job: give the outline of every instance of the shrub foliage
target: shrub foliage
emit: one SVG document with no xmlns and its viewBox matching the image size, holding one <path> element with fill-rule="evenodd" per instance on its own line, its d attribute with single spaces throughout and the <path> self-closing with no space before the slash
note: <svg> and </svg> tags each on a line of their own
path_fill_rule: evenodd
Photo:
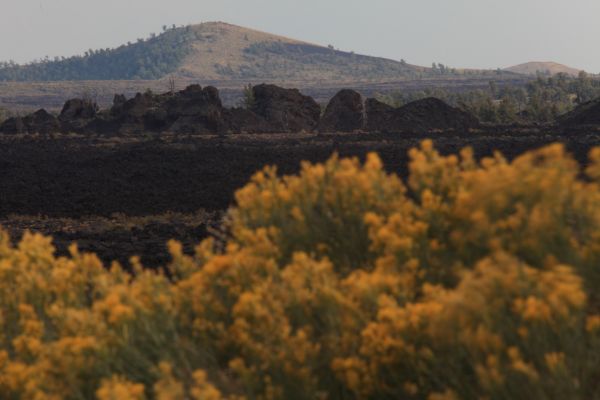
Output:
<svg viewBox="0 0 600 400">
<path fill-rule="evenodd" d="M 457 156 L 440 156 L 429 141 L 412 151 L 408 184 L 385 172 L 378 157 L 371 153 L 363 165 L 356 159 L 333 158 L 321 165 L 304 164 L 298 176 L 279 177 L 272 167 L 258 173 L 237 194 L 237 206 L 229 215 L 230 238 L 222 251 L 209 239 L 198 245 L 194 256 L 184 255 L 178 242 L 169 243 L 173 260 L 164 273 L 135 268 L 135 274 L 127 274 L 117 264 L 106 270 L 94 255 L 80 254 L 74 246 L 68 258 L 55 258 L 50 239 L 28 233 L 15 248 L 4 234 L 0 241 L 0 393 L 1 399 L 318 399 L 591 399 L 600 397 L 596 374 L 600 367 L 600 305 L 596 289 L 600 283 L 600 149 L 593 150 L 585 172 L 556 144 L 507 162 L 500 154 L 477 163 L 468 149 Z"/>
</svg>

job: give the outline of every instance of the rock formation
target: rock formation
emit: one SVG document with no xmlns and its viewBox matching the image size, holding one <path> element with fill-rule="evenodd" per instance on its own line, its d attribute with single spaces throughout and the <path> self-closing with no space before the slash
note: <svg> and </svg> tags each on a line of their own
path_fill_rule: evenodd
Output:
<svg viewBox="0 0 600 400">
<path fill-rule="evenodd" d="M 58 119 L 60 121 L 63 131 L 73 131 L 77 132 L 82 131 L 89 122 L 95 118 L 99 108 L 95 102 L 89 100 L 76 98 L 68 100 L 64 105 Z"/>
<path fill-rule="evenodd" d="M 178 133 L 222 133 L 226 131 L 227 125 L 223 117 L 223 113 L 224 109 L 220 100 L 218 90 L 211 86 L 202 88 L 198 85 L 192 85 L 165 100 L 164 108 L 166 115 L 164 122 L 170 126 L 168 130 Z"/>
<path fill-rule="evenodd" d="M 342 90 L 332 98 L 321 119 L 321 108 L 312 97 L 303 95 L 296 89 L 287 89 L 272 85 L 262 84 L 252 88 L 252 97 L 249 108 L 224 108 L 220 99 L 218 90 L 212 86 L 204 87 L 192 85 L 181 91 L 174 93 L 155 94 L 151 92 L 139 93 L 129 99 L 122 95 L 115 95 L 112 108 L 99 111 L 97 105 L 89 100 L 79 99 L 68 100 L 57 119 L 43 109 L 25 117 L 10 118 L 0 126 L 0 132 L 9 134 L 24 133 L 76 132 L 87 134 L 120 135 L 140 134 L 145 132 L 191 134 L 264 133 L 331 132 L 428 132 L 434 130 L 467 130 L 480 124 L 474 116 L 434 98 L 428 98 L 410 103 L 400 108 L 395 108 L 373 99 L 368 99 L 363 107 L 361 95 L 353 90 Z M 600 101 L 581 107 L 565 119 L 571 123 L 600 123 Z"/>
<path fill-rule="evenodd" d="M 296 89 L 287 89 L 272 85 L 262 84 L 253 87 L 253 91 L 254 103 L 251 109 L 253 112 L 262 117 L 276 130 L 280 132 L 292 132 L 311 131 L 316 128 L 319 121 L 321 110 L 319 105 L 315 100 L 308 96 L 303 95 Z"/>
<path fill-rule="evenodd" d="M 368 99 L 366 103 L 367 125 L 367 130 L 374 132 L 425 132 L 433 130 L 467 130 L 471 128 L 475 128 L 479 126 L 479 122 L 476 117 L 467 112 L 450 106 L 441 100 L 434 98 L 427 98 L 409 103 L 404 106 L 399 108 L 395 108 L 380 102 L 375 99 Z"/>
<path fill-rule="evenodd" d="M 56 117 L 53 116 L 43 109 L 40 109 L 34 113 L 24 117 L 15 117 L 7 119 L 0 127 L 0 132 L 8 134 L 20 134 L 27 133 L 31 134 L 36 133 L 49 133 L 58 132 L 60 129 L 60 124 Z"/>
<path fill-rule="evenodd" d="M 330 100 L 322 117 L 317 128 L 321 132 L 353 132 L 364 128 L 364 112 L 362 98 L 358 92 L 348 89 L 344 89 L 339 92 Z"/>
</svg>

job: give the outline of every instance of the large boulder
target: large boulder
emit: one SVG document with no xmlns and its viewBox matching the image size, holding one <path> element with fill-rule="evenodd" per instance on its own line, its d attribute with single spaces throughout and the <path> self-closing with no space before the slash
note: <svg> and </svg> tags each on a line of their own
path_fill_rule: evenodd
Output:
<svg viewBox="0 0 600 400">
<path fill-rule="evenodd" d="M 123 106 L 127 101 L 127 99 L 125 95 L 123 94 L 115 94 L 113 98 L 113 108 L 116 109 Z"/>
<path fill-rule="evenodd" d="M 123 102 L 121 98 L 116 97 L 109 114 L 113 121 L 118 123 L 120 127 L 119 131 L 122 133 L 141 133 L 147 131 L 160 131 L 165 129 L 169 126 L 164 108 L 165 95 L 155 95 L 150 91 L 143 93 L 138 93 L 132 98 Z"/>
<path fill-rule="evenodd" d="M 24 118 L 24 122 L 28 127 L 30 133 L 57 133 L 60 129 L 60 124 L 57 118 L 49 113 L 45 109 L 41 109 L 29 115 Z"/>
<path fill-rule="evenodd" d="M 253 87 L 252 91 L 254 99 L 251 111 L 262 117 L 279 132 L 290 132 L 311 131 L 315 129 L 319 121 L 321 110 L 319 105 L 315 100 L 308 96 L 303 95 L 296 89 L 286 89 L 274 85 L 262 84 Z"/>
<path fill-rule="evenodd" d="M 82 131 L 88 123 L 94 119 L 99 109 L 98 105 L 93 101 L 85 99 L 76 98 L 66 101 L 58 118 L 62 126 L 62 131 Z"/>
<path fill-rule="evenodd" d="M 404 106 L 399 108 L 395 108 L 380 102 L 375 99 L 368 99 L 366 103 L 367 125 L 367 131 L 388 132 L 425 132 L 435 130 L 466 130 L 478 127 L 479 123 L 476 117 L 467 112 L 451 106 L 436 98 L 431 97 L 409 103 Z"/>
<path fill-rule="evenodd" d="M 227 131 L 227 123 L 224 117 L 224 109 L 220 99 L 218 90 L 214 87 L 210 86 L 203 88 L 199 85 L 190 85 L 185 89 L 168 98 L 165 103 L 165 108 L 167 119 L 171 124 L 169 130 L 174 132 L 183 133 L 221 133 Z"/>
<path fill-rule="evenodd" d="M 61 120 L 86 119 L 90 119 L 94 118 L 99 109 L 97 104 L 91 100 L 76 98 L 66 101 L 59 116 L 60 121 Z"/>
<path fill-rule="evenodd" d="M 384 132 L 397 130 L 401 123 L 397 115 L 396 109 L 388 105 L 373 98 L 368 98 L 365 103 L 366 123 L 366 130 L 370 132 Z"/>
<path fill-rule="evenodd" d="M 37 111 L 24 117 L 15 117 L 7 119 L 0 127 L 0 132 L 8 134 L 39 133 L 55 133 L 60 131 L 60 124 L 57 118 L 43 109 Z"/>
<path fill-rule="evenodd" d="M 319 132 L 351 132 L 363 129 L 364 125 L 364 113 L 362 97 L 358 92 L 348 89 L 343 89 L 336 94 L 330 101 L 326 108 L 324 115 L 322 116 L 318 126 Z"/>
</svg>

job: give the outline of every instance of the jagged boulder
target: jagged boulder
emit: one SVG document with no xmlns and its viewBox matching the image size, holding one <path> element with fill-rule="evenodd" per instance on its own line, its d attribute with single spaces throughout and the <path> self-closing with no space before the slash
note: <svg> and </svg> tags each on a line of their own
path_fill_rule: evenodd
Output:
<svg viewBox="0 0 600 400">
<path fill-rule="evenodd" d="M 138 93 L 132 98 L 122 103 L 122 98 L 115 98 L 116 102 L 114 102 L 109 114 L 109 122 L 118 123 L 120 133 L 139 133 L 147 131 L 161 131 L 168 127 L 167 115 L 164 109 L 165 95 L 155 95 L 150 91 L 143 93 Z"/>
<path fill-rule="evenodd" d="M 276 130 L 280 132 L 290 132 L 311 131 L 315 129 L 319 121 L 321 110 L 319 105 L 315 100 L 308 96 L 303 95 L 296 89 L 286 89 L 274 85 L 262 84 L 253 87 L 252 91 L 254 100 L 251 111 L 264 118 Z"/>
<path fill-rule="evenodd" d="M 44 109 L 40 109 L 34 113 L 29 115 L 24 118 L 24 122 L 28 129 L 29 133 L 54 133 L 59 132 L 60 128 L 60 124 L 57 118 L 49 113 Z"/>
<path fill-rule="evenodd" d="M 367 118 L 367 130 L 381 132 L 421 132 L 435 130 L 466 130 L 478 127 L 479 123 L 476 117 L 467 112 L 451 106 L 439 99 L 431 97 L 409 103 L 404 106 L 399 108 L 395 108 L 385 104 L 375 99 L 368 99 L 365 106 Z"/>
<path fill-rule="evenodd" d="M 218 90 L 214 87 L 210 86 L 203 88 L 199 85 L 190 85 L 185 89 L 177 93 L 166 100 L 165 108 L 167 119 L 171 124 L 169 130 L 174 132 L 187 133 L 221 133 L 227 130 L 227 123 L 224 117 L 224 109 L 220 99 Z"/>
<path fill-rule="evenodd" d="M 568 127 L 573 126 L 600 125 L 600 98 L 582 104 L 571 111 L 558 117 L 557 121 L 560 125 Z"/>
<path fill-rule="evenodd" d="M 127 99 L 125 95 L 123 94 L 115 94 L 113 98 L 113 108 L 118 108 L 122 106 L 126 103 Z"/>
<path fill-rule="evenodd" d="M 8 134 L 37 133 L 54 133 L 60 131 L 60 124 L 57 118 L 43 109 L 37 111 L 24 117 L 15 117 L 7 119 L 0 127 L 0 132 Z"/>
<path fill-rule="evenodd" d="M 323 115 L 319 123 L 318 128 L 319 132 L 351 132 L 363 129 L 364 125 L 364 111 L 362 97 L 358 92 L 348 89 L 343 89 L 336 94 L 329 102 Z"/>
<path fill-rule="evenodd" d="M 63 131 L 82 131 L 88 123 L 95 118 L 99 108 L 95 102 L 85 99 L 76 98 L 66 101 L 58 118 L 59 122 L 60 121 Z"/>
<path fill-rule="evenodd" d="M 168 122 L 165 107 L 166 95 L 155 95 L 150 91 L 143 93 L 137 93 L 133 98 L 128 99 L 123 95 L 115 95 L 113 101 L 112 107 L 108 110 L 104 110 L 97 113 L 95 117 L 85 125 L 84 131 L 90 133 L 109 134 L 135 134 L 150 131 L 154 132 L 163 131 L 168 128 Z"/>
<path fill-rule="evenodd" d="M 88 119 L 94 118 L 99 109 L 97 104 L 91 100 L 77 98 L 66 101 L 59 116 L 59 120 Z"/>
</svg>

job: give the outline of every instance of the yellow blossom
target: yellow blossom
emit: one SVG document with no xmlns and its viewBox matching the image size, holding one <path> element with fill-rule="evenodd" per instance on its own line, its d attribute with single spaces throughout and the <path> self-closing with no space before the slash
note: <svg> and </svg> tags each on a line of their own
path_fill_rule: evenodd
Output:
<svg viewBox="0 0 600 400">
<path fill-rule="evenodd" d="M 111 379 L 103 381 L 101 387 L 97 390 L 96 395 L 98 400 L 141 400 L 146 398 L 144 392 L 144 385 L 130 382 L 118 376 L 113 376 Z"/>
</svg>

